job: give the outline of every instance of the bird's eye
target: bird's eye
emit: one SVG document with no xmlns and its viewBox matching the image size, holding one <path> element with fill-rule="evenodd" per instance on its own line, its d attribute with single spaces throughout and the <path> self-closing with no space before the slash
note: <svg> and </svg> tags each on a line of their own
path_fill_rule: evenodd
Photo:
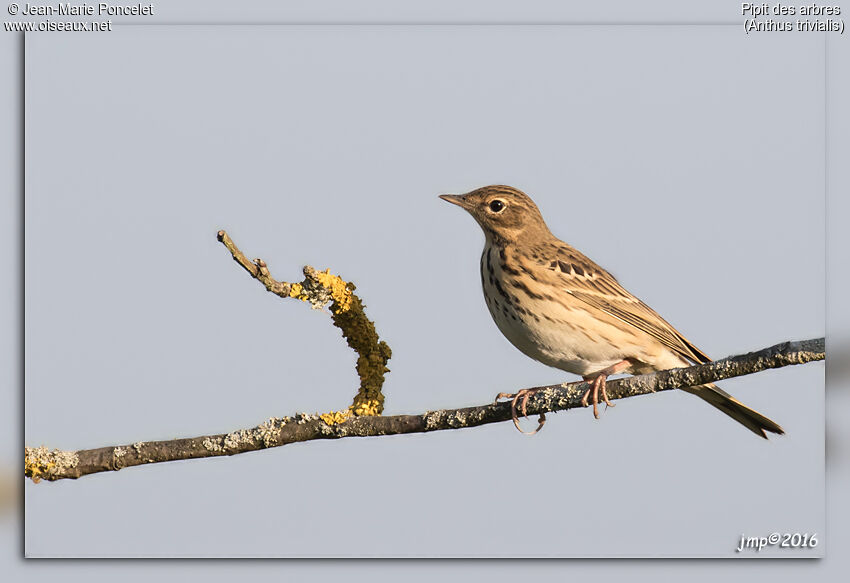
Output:
<svg viewBox="0 0 850 583">
<path fill-rule="evenodd" d="M 505 207 L 505 205 L 503 201 L 497 199 L 490 202 L 489 204 L 489 208 L 492 212 L 497 213 L 501 212 Z"/>
</svg>

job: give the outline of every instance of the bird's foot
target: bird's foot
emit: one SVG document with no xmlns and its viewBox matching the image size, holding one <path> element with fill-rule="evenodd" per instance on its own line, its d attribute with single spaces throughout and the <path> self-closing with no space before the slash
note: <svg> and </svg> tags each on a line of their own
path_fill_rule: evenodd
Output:
<svg viewBox="0 0 850 583">
<path fill-rule="evenodd" d="M 581 403 L 583 407 L 588 407 L 588 398 L 592 395 L 593 416 L 598 419 L 600 417 L 598 409 L 599 397 L 601 392 L 603 401 L 607 407 L 611 407 L 615 406 L 608 398 L 606 387 L 606 381 L 607 375 L 602 374 L 594 378 L 591 383 L 591 387 L 587 389 L 582 398 Z"/>
<path fill-rule="evenodd" d="M 517 405 L 519 404 L 522 416 L 527 418 L 527 403 L 530 396 L 543 389 L 537 388 L 531 388 L 529 389 L 523 389 L 514 394 L 506 393 L 499 393 L 496 397 L 496 401 L 503 398 L 507 398 L 511 399 L 511 413 L 513 422 L 518 431 L 526 435 L 533 435 L 541 430 L 546 420 L 545 413 L 540 413 L 538 420 L 538 427 L 531 432 L 527 432 L 522 429 L 519 424 L 519 417 L 517 413 Z"/>
<path fill-rule="evenodd" d="M 633 364 L 627 360 L 623 360 L 600 371 L 594 375 L 589 375 L 584 377 L 585 381 L 591 381 L 591 386 L 583 395 L 581 402 L 583 407 L 588 407 L 588 400 L 592 395 L 593 416 L 598 419 L 600 417 L 598 408 L 600 392 L 606 408 L 616 406 L 609 399 L 606 388 L 606 380 L 609 375 L 620 373 L 629 368 Z"/>
</svg>

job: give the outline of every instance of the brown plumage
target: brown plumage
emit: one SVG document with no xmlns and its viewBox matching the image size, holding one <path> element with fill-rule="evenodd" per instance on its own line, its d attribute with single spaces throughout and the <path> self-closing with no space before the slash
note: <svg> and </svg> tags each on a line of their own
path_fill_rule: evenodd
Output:
<svg viewBox="0 0 850 583">
<path fill-rule="evenodd" d="M 605 402 L 609 404 L 603 383 L 608 375 L 618 373 L 640 374 L 711 361 L 705 354 L 652 309 L 621 286 L 612 275 L 574 248 L 555 237 L 549 230 L 537 206 L 526 194 L 510 186 L 496 185 L 480 188 L 463 195 L 440 195 L 443 199 L 462 207 L 473 216 L 485 233 L 485 246 L 481 260 L 482 287 L 489 310 L 500 331 L 523 353 L 543 363 L 593 380 L 592 394 L 595 416 L 600 391 Z M 784 433 L 779 425 L 741 403 L 713 384 L 682 389 L 701 398 L 765 439 L 765 432 Z"/>
</svg>

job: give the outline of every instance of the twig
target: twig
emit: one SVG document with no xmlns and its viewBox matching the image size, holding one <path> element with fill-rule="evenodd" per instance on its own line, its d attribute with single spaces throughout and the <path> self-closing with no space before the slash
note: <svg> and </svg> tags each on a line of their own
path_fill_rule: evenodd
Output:
<svg viewBox="0 0 850 583">
<path fill-rule="evenodd" d="M 420 415 L 364 416 L 352 417 L 340 423 L 328 422 L 318 415 L 298 414 L 292 417 L 272 418 L 255 428 L 238 430 L 231 433 L 75 451 L 49 451 L 45 448 L 26 448 L 26 475 L 34 479 L 58 480 L 151 463 L 230 455 L 310 440 L 404 434 L 464 428 L 511 420 L 511 403 L 503 402 L 465 408 L 430 411 Z M 803 341 L 787 342 L 746 354 L 691 367 L 608 381 L 607 388 L 610 399 L 620 399 L 683 387 L 698 385 L 775 368 L 821 360 L 825 358 L 825 343 L 823 338 Z M 546 386 L 528 400 L 527 411 L 532 415 L 581 407 L 581 398 L 588 385 L 584 381 Z"/>
<path fill-rule="evenodd" d="M 256 259 L 252 262 L 241 252 L 225 231 L 219 230 L 216 237 L 230 252 L 234 260 L 265 286 L 267 290 L 283 298 L 295 298 L 310 303 L 314 309 L 320 309 L 329 302 L 333 322 L 342 332 L 348 344 L 358 355 L 356 368 L 360 381 L 360 386 L 351 406 L 346 410 L 326 413 L 321 416 L 328 422 L 342 422 L 351 415 L 379 415 L 383 412 L 384 396 L 381 391 L 384 381 L 384 376 L 389 370 L 386 365 L 392 353 L 386 342 L 380 340 L 373 323 L 365 314 L 363 301 L 354 293 L 355 285 L 331 274 L 329 270 L 322 272 L 306 265 L 303 270 L 305 278 L 301 283 L 279 282 L 272 277 L 266 264 L 262 259 Z"/>
</svg>

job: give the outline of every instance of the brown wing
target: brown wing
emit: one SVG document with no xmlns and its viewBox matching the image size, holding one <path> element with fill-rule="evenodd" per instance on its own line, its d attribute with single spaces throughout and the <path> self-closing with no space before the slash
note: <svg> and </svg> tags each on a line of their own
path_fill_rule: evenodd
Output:
<svg viewBox="0 0 850 583">
<path fill-rule="evenodd" d="M 562 243 L 535 250 L 532 260 L 551 271 L 557 285 L 572 296 L 649 335 L 688 360 L 699 363 L 709 362 L 711 359 L 689 341 L 651 308 L 623 288 L 612 275 L 575 249 Z"/>
</svg>

